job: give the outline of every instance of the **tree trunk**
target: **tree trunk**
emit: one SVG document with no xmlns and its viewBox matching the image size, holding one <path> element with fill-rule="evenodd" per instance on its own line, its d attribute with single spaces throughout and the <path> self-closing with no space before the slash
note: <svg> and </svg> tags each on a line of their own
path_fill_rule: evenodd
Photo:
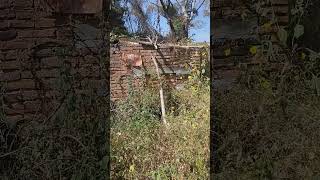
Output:
<svg viewBox="0 0 320 180">
<path fill-rule="evenodd" d="M 188 23 L 185 23 L 183 27 L 182 37 L 180 38 L 185 39 L 189 38 L 189 27 Z"/>
</svg>

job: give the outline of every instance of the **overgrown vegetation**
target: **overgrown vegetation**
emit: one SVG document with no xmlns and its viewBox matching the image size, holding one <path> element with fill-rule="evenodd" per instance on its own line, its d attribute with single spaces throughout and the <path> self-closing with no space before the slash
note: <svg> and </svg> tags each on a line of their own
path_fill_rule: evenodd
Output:
<svg viewBox="0 0 320 180">
<path fill-rule="evenodd" d="M 58 117 L 53 119 L 45 119 L 41 122 L 32 121 L 26 126 L 20 126 L 14 129 L 9 126 L 11 122 L 1 119 L 1 129 L 7 129 L 7 131 L 2 132 L 1 136 L 4 140 L 1 150 L 1 179 L 58 179 L 68 177 L 68 179 L 105 179 L 106 169 L 108 161 L 106 151 L 107 147 L 105 135 L 106 127 L 101 117 L 87 117 L 78 111 L 81 106 L 86 106 L 90 104 L 99 102 L 101 100 L 93 101 L 89 96 L 85 100 L 81 98 L 75 98 L 75 96 L 68 96 L 67 105 L 63 112 L 57 113 Z M 103 112 L 96 109 L 94 105 L 87 111 Z M 99 106 L 103 106 L 100 102 Z"/>
<path fill-rule="evenodd" d="M 308 80 L 301 76 L 302 71 L 293 68 L 284 75 L 286 76 L 281 93 L 277 92 L 279 83 L 277 76 L 270 76 L 266 77 L 265 74 L 255 74 L 250 77 L 255 77 L 256 82 L 250 81 L 250 87 L 244 85 L 240 85 L 234 88 L 227 93 L 217 94 L 215 99 L 217 107 L 217 112 L 216 122 L 219 126 L 218 134 L 219 138 L 219 145 L 218 156 L 220 164 L 220 173 L 217 174 L 218 179 L 229 179 L 233 177 L 239 177 L 239 179 L 279 179 L 283 178 L 290 179 L 318 179 L 320 174 L 320 146 L 319 142 L 320 132 L 320 99 Z"/>
<path fill-rule="evenodd" d="M 218 179 L 252 179 L 320 179 L 320 146 L 319 142 L 320 132 L 320 89 L 319 66 L 320 58 L 319 54 L 307 48 L 300 48 L 297 43 L 305 33 L 300 21 L 305 13 L 304 1 L 297 0 L 292 11 L 297 17 L 292 20 L 289 29 L 279 29 L 278 36 L 282 49 L 278 49 L 269 41 L 264 41 L 268 46 L 267 50 L 257 47 L 265 61 L 262 65 L 246 69 L 239 80 L 239 84 L 227 92 L 217 92 L 214 99 L 216 104 L 215 121 L 219 127 L 216 132 L 218 138 L 217 161 L 218 172 L 212 176 Z M 279 58 L 280 54 L 285 55 L 284 59 Z"/>
<path fill-rule="evenodd" d="M 210 98 L 209 93 L 209 80 L 201 76 L 202 81 L 199 80 L 199 71 L 194 70 L 194 74 L 198 74 L 190 76 L 189 81 L 184 90 L 175 90 L 171 91 L 170 99 L 167 99 L 167 120 L 170 125 L 166 126 L 160 122 L 160 104 L 157 89 L 139 90 L 134 91 L 128 99 L 118 102 L 112 114 L 111 137 L 111 150 L 112 164 L 111 177 L 115 179 L 197 179 L 209 179 L 209 131 L 210 127 L 209 122 L 209 102 Z"/>
<path fill-rule="evenodd" d="M 21 117 L 17 120 L 9 119 L 5 115 L 4 111 L 7 106 L 4 101 L 6 94 L 6 83 L 1 84 L 0 91 L 0 179 L 8 180 L 15 179 L 32 179 L 36 180 L 57 179 L 70 179 L 74 180 L 91 179 L 99 179 L 103 180 L 108 178 L 109 158 L 109 128 L 107 120 L 109 112 L 109 96 L 104 92 L 107 91 L 103 78 L 99 85 L 100 88 L 93 88 L 91 80 L 83 77 L 77 76 L 72 70 L 72 63 L 67 57 L 71 52 L 76 53 L 73 48 L 59 47 L 57 50 L 57 57 L 59 57 L 60 67 L 59 77 L 54 82 L 51 91 L 53 99 L 43 98 L 42 101 L 51 100 L 51 103 L 45 104 L 45 108 L 50 109 L 50 113 L 44 116 L 41 111 L 33 113 L 30 117 Z M 97 63 L 101 63 L 101 76 L 105 75 L 104 61 L 97 57 Z M 47 95 L 45 90 L 41 89 L 38 93 L 43 93 Z M 41 79 L 34 79 L 42 83 Z"/>
</svg>

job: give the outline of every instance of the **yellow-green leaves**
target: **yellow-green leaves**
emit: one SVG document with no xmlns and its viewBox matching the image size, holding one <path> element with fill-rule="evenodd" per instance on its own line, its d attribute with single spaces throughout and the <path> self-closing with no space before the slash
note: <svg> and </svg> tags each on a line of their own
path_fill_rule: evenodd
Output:
<svg viewBox="0 0 320 180">
<path fill-rule="evenodd" d="M 225 50 L 224 51 L 225 56 L 230 56 L 231 52 L 231 49 L 229 48 Z"/>
<path fill-rule="evenodd" d="M 130 165 L 129 170 L 130 173 L 133 173 L 135 169 L 134 163 L 133 165 Z"/>
<path fill-rule="evenodd" d="M 270 81 L 264 78 L 261 78 L 260 81 L 260 88 L 264 90 L 266 92 L 271 93 L 272 91 L 272 87 Z"/>
<path fill-rule="evenodd" d="M 272 22 L 270 21 L 262 25 L 262 27 L 263 29 L 268 30 L 272 28 Z"/>
<path fill-rule="evenodd" d="M 305 60 L 306 56 L 306 55 L 303 51 L 301 54 L 301 59 L 304 60 Z"/>
<path fill-rule="evenodd" d="M 283 45 L 286 45 L 287 43 L 288 35 L 287 31 L 283 28 L 280 28 L 277 33 L 277 35 L 280 41 Z"/>
<path fill-rule="evenodd" d="M 249 50 L 252 55 L 258 54 L 257 53 L 257 46 L 252 46 L 252 48 L 251 46 Z"/>
<path fill-rule="evenodd" d="M 298 39 L 300 37 L 304 34 L 304 26 L 303 25 L 299 25 L 299 24 L 295 26 L 294 31 L 294 37 Z"/>
<path fill-rule="evenodd" d="M 195 128 L 193 129 L 197 128 L 197 124 L 196 123 L 192 123 L 192 128 Z"/>
</svg>

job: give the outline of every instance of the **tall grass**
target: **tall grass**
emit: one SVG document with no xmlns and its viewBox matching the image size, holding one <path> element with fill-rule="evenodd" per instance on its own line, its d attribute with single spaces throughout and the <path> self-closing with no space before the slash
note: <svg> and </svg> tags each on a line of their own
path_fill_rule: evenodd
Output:
<svg viewBox="0 0 320 180">
<path fill-rule="evenodd" d="M 111 155 L 112 159 L 111 168 L 111 177 L 114 179 L 208 179 L 209 173 L 209 102 L 209 89 L 208 85 L 190 83 L 184 90 L 173 90 L 167 98 L 167 114 L 168 127 L 160 123 L 160 103 L 157 89 L 152 89 L 137 91 L 127 100 L 118 103 L 112 115 L 111 136 Z"/>
<path fill-rule="evenodd" d="M 218 132 L 219 142 L 218 157 L 220 164 L 219 172 L 213 176 L 217 179 L 247 179 L 320 179 L 320 143 L 319 139 L 320 135 L 320 98 L 310 86 L 308 78 L 304 76 L 305 70 L 302 70 L 297 67 L 291 67 L 282 77 L 284 81 L 279 81 L 279 76 L 275 76 L 258 73 L 252 74 L 251 79 L 248 81 L 248 76 L 244 76 L 245 82 L 249 82 L 240 84 L 232 89 L 228 92 L 218 93 L 215 98 L 217 107 L 216 120 L 219 126 Z"/>
<path fill-rule="evenodd" d="M 97 93 L 87 93 L 81 94 L 69 93 L 61 103 L 61 105 L 51 117 L 44 117 L 35 112 L 33 120 L 19 122 L 11 121 L 0 111 L 0 180 L 22 179 L 38 180 L 61 179 L 81 180 L 86 179 L 106 179 L 108 176 L 108 158 L 109 160 L 108 147 L 108 128 L 106 119 L 108 111 L 108 97 L 102 97 L 97 95 Z M 2 101 L 0 105 L 2 109 L 4 105 Z"/>
</svg>

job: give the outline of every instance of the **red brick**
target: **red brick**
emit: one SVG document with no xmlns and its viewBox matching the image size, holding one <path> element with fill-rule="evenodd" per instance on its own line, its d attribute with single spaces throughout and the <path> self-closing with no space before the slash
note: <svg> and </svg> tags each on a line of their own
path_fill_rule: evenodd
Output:
<svg viewBox="0 0 320 180">
<path fill-rule="evenodd" d="M 99 63 L 99 59 L 97 57 L 90 55 L 86 55 L 85 57 L 80 59 L 80 66 L 86 65 L 88 64 L 92 64 L 90 65 L 94 64 L 98 64 Z"/>
<path fill-rule="evenodd" d="M 105 83 L 101 80 L 90 80 L 86 82 L 85 81 L 81 82 L 82 86 L 83 84 L 85 88 L 87 86 L 89 88 L 93 88 L 93 89 L 97 88 L 101 88 L 104 84 Z"/>
<path fill-rule="evenodd" d="M 34 27 L 34 25 L 33 21 L 27 20 L 10 20 L 8 21 L 7 22 L 7 26 L 11 28 L 30 28 Z"/>
<path fill-rule="evenodd" d="M 21 61 L 21 70 L 37 69 L 40 67 L 40 64 L 37 59 L 29 58 L 31 59 L 23 59 L 19 60 Z"/>
<path fill-rule="evenodd" d="M 9 8 L 11 5 L 10 1 L 8 0 L 0 0 L 0 9 L 2 9 Z"/>
<path fill-rule="evenodd" d="M 35 55 L 38 57 L 49 57 L 56 56 L 57 54 L 58 49 L 56 48 L 50 48 L 46 49 L 42 49 L 36 52 Z"/>
<path fill-rule="evenodd" d="M 4 94 L 4 98 L 5 98 L 7 102 L 12 103 L 20 102 L 22 100 L 22 96 L 20 91 L 15 91 L 13 92 L 8 92 Z"/>
<path fill-rule="evenodd" d="M 16 60 L 12 61 L 1 61 L 0 64 L 0 70 L 19 70 L 21 67 L 20 61 Z"/>
<path fill-rule="evenodd" d="M 53 78 L 49 79 L 43 79 L 42 81 L 44 86 L 44 90 L 51 90 L 57 86 L 57 79 Z"/>
<path fill-rule="evenodd" d="M 21 115 L 7 115 L 6 118 L 7 121 L 11 122 L 15 122 L 19 121 L 23 119 L 23 116 Z"/>
<path fill-rule="evenodd" d="M 73 75 L 74 73 L 78 73 L 83 77 L 100 77 L 100 71 L 98 67 L 94 67 L 96 68 L 82 68 L 76 69 L 72 71 Z"/>
<path fill-rule="evenodd" d="M 35 84 L 34 80 L 22 79 L 22 80 L 11 82 L 6 83 L 5 88 L 6 90 L 10 91 L 14 90 L 27 89 L 35 89 Z"/>
<path fill-rule="evenodd" d="M 35 23 L 35 27 L 38 28 L 44 28 L 55 27 L 56 23 L 56 19 L 50 18 L 42 18 L 38 19 Z"/>
<path fill-rule="evenodd" d="M 29 79 L 33 78 L 33 73 L 32 75 L 31 71 L 22 71 L 21 74 L 21 78 L 24 79 Z"/>
<path fill-rule="evenodd" d="M 26 49 L 30 48 L 34 46 L 34 42 L 33 41 L 21 40 L 15 40 L 11 41 L 8 41 L 4 43 L 1 43 L 0 46 L 0 50 L 5 50 L 22 49 Z"/>
<path fill-rule="evenodd" d="M 3 31 L 0 31 L 0 41 L 7 41 L 14 40 L 17 36 L 17 32 L 14 30 L 7 30 Z"/>
<path fill-rule="evenodd" d="M 40 100 L 36 100 L 34 101 L 26 101 L 24 102 L 25 110 L 26 113 L 35 112 L 41 112 L 41 102 Z"/>
<path fill-rule="evenodd" d="M 39 45 L 41 46 L 42 44 L 46 44 L 46 47 L 49 48 L 51 47 L 52 48 L 59 46 L 69 46 L 74 43 L 73 42 L 71 39 L 57 39 L 54 37 L 40 37 L 42 38 L 35 37 L 35 39 L 33 39 L 35 43 L 35 45 Z"/>
<path fill-rule="evenodd" d="M 67 28 L 59 28 L 56 33 L 57 35 L 57 39 L 67 39 L 72 37 L 73 35 L 71 30 Z"/>
<path fill-rule="evenodd" d="M 8 50 L 10 51 L 6 51 L 5 58 L 3 59 L 8 60 L 12 60 L 19 59 L 19 60 L 28 58 L 30 55 L 31 54 L 29 50 Z"/>
<path fill-rule="evenodd" d="M 19 31 L 18 33 L 18 37 L 21 38 L 30 38 L 34 37 L 35 38 L 50 37 L 54 37 L 55 35 L 56 29 L 44 29 L 42 30 L 27 30 Z"/>
<path fill-rule="evenodd" d="M 9 27 L 10 23 L 9 25 L 8 21 L 2 21 L 4 22 L 0 22 L 0 30 L 5 30 L 9 29 L 10 25 Z"/>
<path fill-rule="evenodd" d="M 34 17 L 34 10 L 16 10 L 16 18 L 19 19 L 30 19 Z"/>
<path fill-rule="evenodd" d="M 1 51 L 0 52 L 0 61 L 6 60 L 5 59 L 6 53 L 5 53 Z"/>
<path fill-rule="evenodd" d="M 19 71 L 12 71 L 14 72 L 10 72 L 2 73 L 4 74 L 0 77 L 0 81 L 13 81 L 18 80 L 22 77 L 21 76 Z"/>
<path fill-rule="evenodd" d="M 60 91 L 47 91 L 45 95 L 46 97 L 51 99 L 55 99 L 59 97 L 61 97 L 61 93 L 58 92 Z"/>
<path fill-rule="evenodd" d="M 33 6 L 33 0 L 15 0 L 14 3 L 14 5 L 15 9 L 19 9 L 30 8 Z"/>
<path fill-rule="evenodd" d="M 37 99 L 39 96 L 37 91 L 33 90 L 28 90 L 30 91 L 22 91 L 22 96 L 23 100 L 28 101 Z"/>
<path fill-rule="evenodd" d="M 58 69 L 53 69 L 47 70 L 43 69 L 41 70 L 36 73 L 37 75 L 37 77 L 44 78 L 54 78 L 59 77 L 60 73 Z"/>
<path fill-rule="evenodd" d="M 18 55 L 18 50 L 9 50 L 11 51 L 7 51 L 4 57 L 4 59 L 9 60 L 13 60 L 17 58 L 18 57 L 17 53 Z"/>
<path fill-rule="evenodd" d="M 15 18 L 15 14 L 13 10 L 9 9 L 4 9 L 6 10 L 0 10 L 0 20 L 3 19 L 7 20 L 10 19 Z"/>
<path fill-rule="evenodd" d="M 62 63 L 60 59 L 57 57 L 46 57 L 48 58 L 43 58 L 41 61 L 41 67 L 44 68 L 48 68 L 61 67 Z"/>
<path fill-rule="evenodd" d="M 11 104 L 10 108 L 9 106 L 5 106 L 4 108 L 5 114 L 10 115 L 19 114 L 23 114 L 24 112 L 24 105 L 20 103 L 13 103 L 15 104 Z"/>
</svg>

